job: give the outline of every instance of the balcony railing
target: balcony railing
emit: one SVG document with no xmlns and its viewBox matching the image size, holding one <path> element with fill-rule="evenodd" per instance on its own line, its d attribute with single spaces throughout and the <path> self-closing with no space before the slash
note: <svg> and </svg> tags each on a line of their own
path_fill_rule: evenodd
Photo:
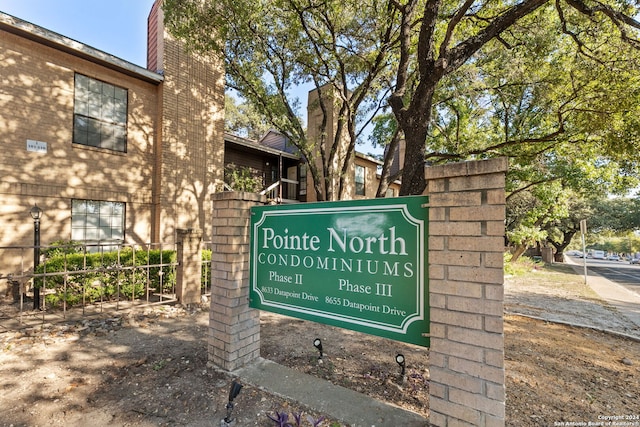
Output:
<svg viewBox="0 0 640 427">
<path fill-rule="evenodd" d="M 278 204 L 297 203 L 299 202 L 298 197 L 298 189 L 299 181 L 282 178 L 280 180 L 275 182 L 259 193 L 262 195 L 266 195 L 269 200 Z"/>
</svg>

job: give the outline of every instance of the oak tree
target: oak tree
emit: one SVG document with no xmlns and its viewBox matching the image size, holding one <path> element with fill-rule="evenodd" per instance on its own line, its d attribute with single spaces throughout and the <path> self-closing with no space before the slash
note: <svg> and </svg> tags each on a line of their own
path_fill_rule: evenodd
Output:
<svg viewBox="0 0 640 427">
<path fill-rule="evenodd" d="M 395 120 L 383 172 L 384 180 L 402 177 L 401 195 L 420 194 L 425 189 L 424 164 L 507 155 L 518 165 L 537 160 L 552 150 L 585 162 L 612 162 L 620 165 L 623 175 L 634 176 L 638 162 L 628 155 L 638 148 L 638 39 L 637 5 L 632 1 L 556 0 L 530 0 L 489 2 L 432 0 L 259 0 L 165 0 L 166 22 L 171 32 L 196 50 L 224 55 L 228 86 L 235 89 L 293 143 L 308 161 L 319 201 L 339 199 L 343 193 L 347 171 L 355 145 L 367 124 L 388 102 Z M 299 111 L 295 88 L 305 84 L 321 92 L 317 106 L 323 113 L 319 139 L 310 140 Z M 400 140 L 405 144 L 404 161 L 396 175 L 387 170 Z"/>
</svg>

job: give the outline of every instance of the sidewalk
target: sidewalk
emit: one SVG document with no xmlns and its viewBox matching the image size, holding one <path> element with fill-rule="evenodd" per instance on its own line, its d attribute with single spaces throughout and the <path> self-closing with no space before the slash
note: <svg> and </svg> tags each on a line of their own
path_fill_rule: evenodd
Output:
<svg viewBox="0 0 640 427">
<path fill-rule="evenodd" d="M 427 419 L 415 413 L 379 401 L 365 395 L 346 388 L 334 385 L 329 382 L 294 370 L 261 358 L 250 364 L 231 373 L 240 378 L 244 382 L 290 400 L 296 401 L 321 413 L 325 413 L 346 423 L 353 427 L 425 427 L 429 425 Z"/>
<path fill-rule="evenodd" d="M 603 299 L 616 309 L 621 315 L 640 328 L 640 295 L 620 285 L 594 273 L 587 269 L 587 285 Z M 584 269 L 583 265 L 577 263 L 570 257 L 565 257 L 567 264 L 572 266 L 576 273 L 584 277 Z"/>
</svg>

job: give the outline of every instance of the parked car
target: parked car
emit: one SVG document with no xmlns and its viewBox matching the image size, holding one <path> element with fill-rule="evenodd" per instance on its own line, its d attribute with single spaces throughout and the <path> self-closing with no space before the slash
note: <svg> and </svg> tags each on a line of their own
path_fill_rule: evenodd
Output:
<svg viewBox="0 0 640 427">
<path fill-rule="evenodd" d="M 620 261 L 621 259 L 618 255 L 614 254 L 612 254 L 607 257 L 607 260 L 614 261 Z"/>
<path fill-rule="evenodd" d="M 630 264 L 640 264 L 640 258 L 634 258 L 630 260 Z"/>
</svg>

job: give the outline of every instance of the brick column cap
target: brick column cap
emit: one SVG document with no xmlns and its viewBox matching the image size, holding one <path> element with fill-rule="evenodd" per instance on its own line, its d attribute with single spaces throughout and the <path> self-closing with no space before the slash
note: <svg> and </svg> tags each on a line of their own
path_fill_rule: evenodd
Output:
<svg viewBox="0 0 640 427">
<path fill-rule="evenodd" d="M 175 230 L 179 237 L 180 236 L 192 235 L 197 236 L 202 236 L 203 232 L 201 229 L 196 229 L 192 228 L 184 229 L 179 228 Z"/>
<path fill-rule="evenodd" d="M 266 204 L 267 200 L 267 197 L 258 193 L 237 191 L 224 191 L 226 192 L 215 193 L 211 194 L 212 201 L 233 200 L 240 200 L 253 202 Z"/>
<path fill-rule="evenodd" d="M 425 176 L 427 180 L 432 180 L 437 179 L 490 174 L 504 172 L 508 171 L 508 159 L 505 157 L 469 162 L 462 162 L 446 164 L 436 167 L 425 167 Z"/>
</svg>

